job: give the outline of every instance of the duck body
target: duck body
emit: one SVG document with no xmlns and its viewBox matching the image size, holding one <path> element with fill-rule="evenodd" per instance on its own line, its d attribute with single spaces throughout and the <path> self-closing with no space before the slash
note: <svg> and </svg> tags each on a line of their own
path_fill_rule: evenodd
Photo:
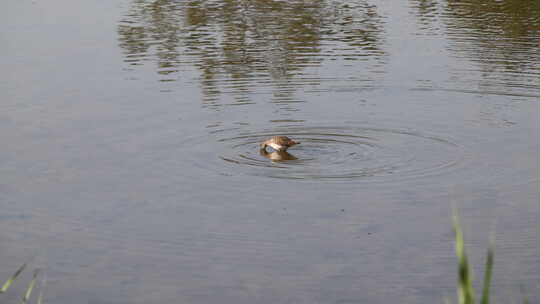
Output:
<svg viewBox="0 0 540 304">
<path fill-rule="evenodd" d="M 261 149 L 259 154 L 269 159 L 273 162 L 280 162 L 292 160 L 296 160 L 297 158 L 291 154 L 285 151 L 277 151 L 269 152 L 264 149 Z"/>
<path fill-rule="evenodd" d="M 295 145 L 300 144 L 300 142 L 297 142 L 291 139 L 286 136 L 275 136 L 261 143 L 261 149 L 265 150 L 267 146 L 269 146 L 275 150 L 279 152 L 284 152 L 289 148 Z"/>
</svg>

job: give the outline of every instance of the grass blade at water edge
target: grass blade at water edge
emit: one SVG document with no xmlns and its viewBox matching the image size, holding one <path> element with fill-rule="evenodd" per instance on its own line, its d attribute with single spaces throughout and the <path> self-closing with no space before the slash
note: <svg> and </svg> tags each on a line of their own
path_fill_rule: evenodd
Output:
<svg viewBox="0 0 540 304">
<path fill-rule="evenodd" d="M 28 301 L 31 295 L 36 283 L 37 277 L 40 271 L 40 269 L 35 269 L 33 275 L 33 277 L 29 284 L 21 302 L 21 304 L 26 304 Z"/>
<path fill-rule="evenodd" d="M 43 292 L 45 288 L 46 284 L 46 279 L 47 281 L 46 274 L 47 273 L 45 273 L 42 279 L 40 288 L 38 298 L 36 304 L 42 304 L 43 302 Z"/>
<path fill-rule="evenodd" d="M 463 235 L 457 212 L 454 212 L 453 219 L 453 226 L 455 237 L 455 246 L 456 256 L 458 260 L 458 304 L 474 304 L 474 291 L 472 283 L 472 271 L 468 261 L 464 243 Z"/>
<path fill-rule="evenodd" d="M 23 265 L 19 267 L 15 273 L 5 282 L 0 290 L 0 294 L 3 293 L 5 293 L 17 278 L 23 271 L 26 268 L 27 264 L 28 263 L 24 263 Z"/>
<path fill-rule="evenodd" d="M 483 287 L 482 293 L 481 304 L 489 304 L 489 295 L 491 282 L 493 265 L 494 261 L 494 243 L 493 238 L 491 241 L 490 239 L 490 244 L 487 252 L 485 268 Z"/>
</svg>

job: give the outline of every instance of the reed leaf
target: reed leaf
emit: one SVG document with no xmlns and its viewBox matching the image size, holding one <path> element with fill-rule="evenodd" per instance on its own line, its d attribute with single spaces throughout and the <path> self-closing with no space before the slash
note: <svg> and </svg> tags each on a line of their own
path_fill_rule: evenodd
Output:
<svg viewBox="0 0 540 304">
<path fill-rule="evenodd" d="M 24 263 L 23 265 L 19 267 L 15 273 L 5 282 L 0 290 L 0 294 L 3 293 L 5 293 L 10 287 L 20 274 L 23 272 L 27 265 L 27 263 Z"/>
<path fill-rule="evenodd" d="M 43 292 L 45 288 L 46 284 L 46 273 L 45 273 L 42 279 L 40 288 L 38 298 L 36 302 L 38 304 L 42 304 L 43 302 Z"/>
<path fill-rule="evenodd" d="M 40 271 L 40 269 L 35 269 L 33 275 L 32 279 L 29 284 L 21 302 L 21 304 L 26 304 L 30 298 L 31 295 L 36 283 L 37 277 Z"/>
<path fill-rule="evenodd" d="M 463 235 L 457 212 L 454 212 L 453 221 L 453 227 L 455 238 L 455 248 L 456 254 L 458 261 L 458 304 L 474 304 L 474 290 L 472 282 L 473 280 L 472 274 L 472 270 L 469 264 L 468 259 L 465 248 L 464 242 Z"/>
<path fill-rule="evenodd" d="M 481 304 L 489 304 L 489 295 L 491 282 L 493 265 L 494 261 L 494 241 L 495 240 L 491 239 L 487 252 L 485 268 L 483 287 L 481 300 Z"/>
</svg>

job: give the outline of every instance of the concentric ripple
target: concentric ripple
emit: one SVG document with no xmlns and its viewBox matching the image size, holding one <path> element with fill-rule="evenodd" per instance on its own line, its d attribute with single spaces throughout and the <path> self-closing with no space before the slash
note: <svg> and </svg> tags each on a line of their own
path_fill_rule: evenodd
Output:
<svg viewBox="0 0 540 304">
<path fill-rule="evenodd" d="M 220 161 L 211 166 L 224 173 L 293 179 L 349 179 L 384 180 L 392 178 L 407 178 L 441 173 L 457 164 L 462 157 L 462 149 L 458 144 L 446 138 L 411 131 L 375 128 L 327 127 L 295 127 L 256 132 L 227 137 L 225 132 L 219 140 L 221 154 L 217 156 Z M 273 135 L 286 135 L 302 143 L 289 149 L 287 153 L 278 153 L 268 148 L 268 152 L 260 151 L 259 143 Z"/>
</svg>

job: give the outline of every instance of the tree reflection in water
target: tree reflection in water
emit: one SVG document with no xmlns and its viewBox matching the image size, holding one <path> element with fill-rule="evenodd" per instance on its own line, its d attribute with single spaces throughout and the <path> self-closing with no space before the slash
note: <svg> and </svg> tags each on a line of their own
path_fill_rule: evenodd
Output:
<svg viewBox="0 0 540 304">
<path fill-rule="evenodd" d="M 477 84 L 481 87 L 499 90 L 506 88 L 512 90 L 516 95 L 533 93 L 540 96 L 540 92 L 537 85 L 540 80 L 540 1 L 531 0 L 410 0 L 422 24 L 433 27 L 437 27 L 437 21 L 441 19 L 446 35 L 450 40 L 449 49 L 457 57 L 464 57 L 478 64 L 484 82 Z"/>
<path fill-rule="evenodd" d="M 266 0 L 198 0 L 184 1 L 162 0 L 135 0 L 129 11 L 118 26 L 119 43 L 125 54 L 125 61 L 133 65 L 139 65 L 146 61 L 157 61 L 157 70 L 164 81 L 173 81 L 182 76 L 180 70 L 182 66 L 195 66 L 200 72 L 199 80 L 207 102 L 216 102 L 222 93 L 231 93 L 238 102 L 249 102 L 248 94 L 253 92 L 254 88 L 271 90 L 277 100 L 291 101 L 295 90 L 302 85 L 316 85 L 321 82 L 316 73 L 306 78 L 306 68 L 319 67 L 325 59 L 364 60 L 375 66 L 383 61 L 384 53 L 381 46 L 383 23 L 375 7 L 364 0 L 349 2 L 326 0 L 305 1 L 299 0 L 278 1 Z"/>
</svg>

